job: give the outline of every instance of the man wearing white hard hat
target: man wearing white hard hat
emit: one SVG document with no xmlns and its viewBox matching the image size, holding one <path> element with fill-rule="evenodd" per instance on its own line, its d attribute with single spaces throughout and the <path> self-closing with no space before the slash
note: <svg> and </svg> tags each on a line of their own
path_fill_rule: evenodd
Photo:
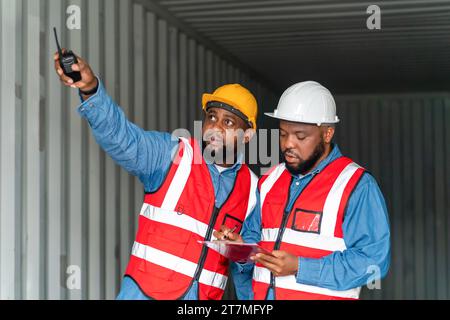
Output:
<svg viewBox="0 0 450 320">
<path fill-rule="evenodd" d="M 332 142 L 335 126 L 339 122 L 333 97 L 329 91 L 317 82 L 308 81 L 295 84 L 284 92 L 275 111 L 266 115 L 279 119 L 280 146 L 284 162 L 270 169 L 259 181 L 261 215 L 254 215 L 251 221 L 247 221 L 242 233 L 246 242 L 257 242 L 272 254 L 256 254 L 252 283 L 254 299 L 359 299 L 360 287 L 386 276 L 390 262 L 390 235 L 387 211 L 383 196 L 374 178 L 363 168 L 342 154 L 337 145 Z"/>
</svg>

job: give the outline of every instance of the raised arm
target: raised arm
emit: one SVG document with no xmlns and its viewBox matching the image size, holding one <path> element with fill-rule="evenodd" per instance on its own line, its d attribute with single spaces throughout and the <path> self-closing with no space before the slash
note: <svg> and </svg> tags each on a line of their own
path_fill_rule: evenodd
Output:
<svg viewBox="0 0 450 320">
<path fill-rule="evenodd" d="M 102 148 L 116 163 L 135 176 L 139 177 L 147 191 L 152 191 L 160 185 L 170 165 L 171 159 L 178 146 L 178 139 L 167 133 L 152 131 L 145 131 L 128 120 L 122 110 L 107 93 L 101 81 L 95 76 L 90 67 L 82 58 L 77 57 L 79 63 L 72 66 L 73 71 L 80 71 L 82 79 L 75 83 L 64 74 L 59 64 L 59 57 L 57 52 L 54 57 L 55 61 L 55 69 L 64 85 L 79 89 L 80 97 L 82 102 L 78 109 L 79 114 L 88 121 L 96 140 Z"/>
</svg>

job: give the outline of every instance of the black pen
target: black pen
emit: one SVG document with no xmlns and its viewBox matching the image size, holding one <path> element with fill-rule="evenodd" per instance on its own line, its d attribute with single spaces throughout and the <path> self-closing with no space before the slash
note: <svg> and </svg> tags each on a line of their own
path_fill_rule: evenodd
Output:
<svg viewBox="0 0 450 320">
<path fill-rule="evenodd" d="M 236 226 L 230 230 L 227 234 L 232 233 L 237 229 L 237 226 Z M 225 235 L 222 237 L 222 240 L 227 240 L 228 237 Z"/>
</svg>

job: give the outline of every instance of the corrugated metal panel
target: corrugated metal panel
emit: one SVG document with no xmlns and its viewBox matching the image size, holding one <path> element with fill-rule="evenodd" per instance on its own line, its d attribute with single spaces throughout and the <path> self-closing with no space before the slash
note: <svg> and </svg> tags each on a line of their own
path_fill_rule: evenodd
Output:
<svg viewBox="0 0 450 320">
<path fill-rule="evenodd" d="M 363 297 L 373 299 L 450 299 L 450 227 L 450 203 L 448 199 L 450 192 L 450 137 L 449 133 L 450 115 L 450 94 L 412 94 L 410 95 L 386 95 L 337 97 L 338 112 L 342 120 L 337 129 L 337 140 L 343 152 L 368 169 L 378 181 L 387 202 L 391 225 L 392 247 L 392 264 L 388 276 L 382 283 L 382 290 L 363 290 Z"/>
<path fill-rule="evenodd" d="M 0 53 L 0 100 L 0 179 L 0 299 L 84 299 L 115 298 L 125 269 L 136 230 L 137 216 L 142 203 L 143 189 L 139 181 L 117 167 L 96 143 L 85 121 L 74 110 L 79 103 L 76 91 L 61 86 L 53 68 L 52 54 L 56 51 L 51 27 L 57 27 L 63 44 L 87 59 L 103 80 L 111 96 L 120 103 L 130 120 L 149 130 L 173 130 L 179 127 L 193 128 L 192 121 L 201 117 L 201 93 L 226 82 L 241 81 L 253 87 L 257 82 L 244 66 L 233 59 L 225 60 L 223 52 L 191 31 L 186 32 L 159 11 L 153 11 L 146 1 L 87 0 L 22 0 L 18 1 L 0 0 Z M 82 16 L 82 30 L 66 29 L 66 8 L 70 5 L 80 5 Z M 68 289 L 67 280 L 71 286 L 79 270 L 81 278 L 81 289 Z M 263 89 L 266 95 L 272 95 L 267 89 Z"/>
<path fill-rule="evenodd" d="M 336 1 L 330 0 L 193 0 L 154 0 L 161 6 L 165 8 L 181 21 L 222 47 L 271 81 L 279 91 L 297 81 L 313 79 L 324 82 L 339 93 L 361 92 L 368 93 L 373 92 L 375 83 L 380 92 L 396 92 L 408 90 L 445 90 L 449 84 L 450 65 L 448 61 L 450 18 L 450 0 L 404 0 L 396 1 L 384 0 L 375 2 L 355 0 Z M 377 5 L 381 10 L 381 30 L 369 30 L 365 23 L 370 16 L 366 11 L 370 5 Z M 423 78 L 434 80 L 424 83 Z"/>
<path fill-rule="evenodd" d="M 104 281 L 103 274 L 104 262 L 103 264 L 104 255 L 99 260 L 99 253 L 104 252 L 103 245 L 101 240 L 103 235 L 101 223 L 104 218 L 102 214 L 104 207 L 101 201 L 104 187 L 102 170 L 103 166 L 104 156 L 96 144 L 93 135 L 87 134 L 87 151 L 87 157 L 86 161 L 88 178 L 86 187 L 87 191 L 87 226 L 87 258 L 87 275 L 86 280 L 88 293 L 86 298 L 97 299 L 104 295 L 103 287 Z M 86 58 L 92 65 L 99 66 L 101 57 L 100 46 L 100 36 L 102 28 L 99 17 L 101 10 L 101 2 L 98 0 L 88 2 L 88 16 L 89 36 L 87 40 L 87 50 L 85 50 Z M 126 90 L 128 83 L 124 81 L 122 89 Z M 125 10 L 123 19 L 127 18 Z M 126 79 L 126 74 L 121 75 Z M 126 109 L 128 104 L 123 104 Z M 124 223 L 124 229 L 126 229 L 126 223 Z M 123 196 L 128 195 L 125 192 Z"/>
<path fill-rule="evenodd" d="M 18 90 L 20 95 L 21 88 L 17 88 L 14 80 L 16 77 L 16 41 L 15 34 L 18 32 L 16 24 L 17 7 L 13 2 L 7 1 L 2 1 L 1 6 L 1 39 L 2 43 L 8 43 L 8 47 L 2 45 L 1 50 L 1 92 L 0 96 L 2 109 L 1 107 L 0 148 L 1 152 L 0 171 L 0 206 L 1 210 L 0 225 L 0 283 L 2 284 L 0 288 L 1 296 L 10 299 L 15 298 L 16 287 L 15 289 L 16 271 L 15 265 L 16 257 L 16 253 L 21 251 L 20 244 L 20 240 L 16 242 L 16 218 L 18 221 L 21 214 L 15 193 L 17 189 L 19 181 L 16 181 L 16 165 L 19 142 L 16 121 L 16 116 L 20 115 L 20 110 L 16 108 L 17 99 L 16 96 Z"/>
</svg>

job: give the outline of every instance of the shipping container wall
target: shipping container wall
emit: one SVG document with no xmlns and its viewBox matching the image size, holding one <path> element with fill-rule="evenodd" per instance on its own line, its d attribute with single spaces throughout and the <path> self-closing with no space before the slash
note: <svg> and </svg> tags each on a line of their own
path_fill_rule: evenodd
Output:
<svg viewBox="0 0 450 320">
<path fill-rule="evenodd" d="M 114 299 L 119 289 L 121 277 L 128 261 L 136 229 L 137 218 L 143 199 L 143 188 L 139 181 L 117 166 L 97 145 L 86 123 L 75 110 L 80 103 L 76 90 L 62 86 L 54 71 L 53 54 L 56 50 L 52 27 L 57 28 L 62 44 L 86 59 L 105 84 L 108 92 L 121 106 L 130 120 L 148 130 L 172 131 L 178 128 L 193 129 L 193 121 L 202 119 L 201 95 L 225 83 L 241 83 L 255 93 L 259 101 L 274 101 L 274 94 L 245 68 L 228 60 L 228 56 L 196 38 L 185 33 L 150 8 L 151 2 L 118 0 L 17 0 L 0 0 L 0 72 L 0 104 L 0 299 Z M 80 8 L 80 29 L 69 29 L 76 21 L 77 8 Z"/>
<path fill-rule="evenodd" d="M 75 111 L 80 102 L 75 90 L 62 87 L 54 71 L 52 56 L 56 49 L 51 27 L 58 28 L 61 43 L 84 57 L 103 81 L 109 93 L 122 107 L 129 119 L 147 130 L 171 131 L 177 128 L 193 129 L 193 121 L 201 118 L 201 94 L 225 83 L 238 81 L 255 93 L 262 111 L 274 110 L 278 97 L 264 81 L 213 45 L 175 23 L 148 1 L 128 0 L 0 0 L 0 299 L 115 299 L 129 257 L 144 191 L 139 181 L 120 168 L 98 147 L 86 123 Z M 368 169 L 378 181 L 386 199 L 390 217 L 392 236 L 392 264 L 388 276 L 381 284 L 381 290 L 363 290 L 363 299 L 450 299 L 450 95 L 446 93 L 416 93 L 389 95 L 340 96 L 336 98 L 341 122 L 337 127 L 336 140 L 344 153 Z M 68 30 L 66 21 L 78 6 L 81 10 L 81 30 Z M 277 123 L 261 115 L 259 127 L 276 127 Z M 234 297 L 230 287 L 225 297 Z"/>
</svg>

